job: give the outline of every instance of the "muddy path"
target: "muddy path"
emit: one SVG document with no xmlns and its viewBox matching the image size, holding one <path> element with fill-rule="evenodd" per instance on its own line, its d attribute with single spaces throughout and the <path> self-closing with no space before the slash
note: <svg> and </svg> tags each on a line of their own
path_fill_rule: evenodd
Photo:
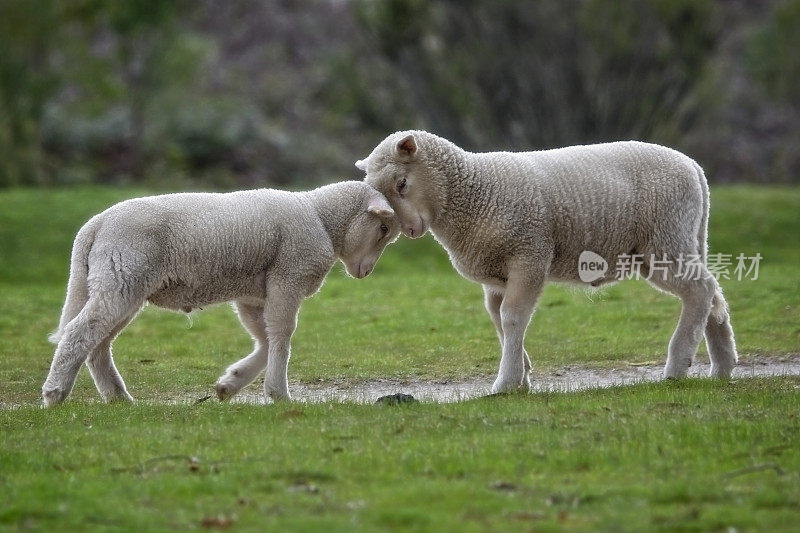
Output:
<svg viewBox="0 0 800 533">
<path fill-rule="evenodd" d="M 332 401 L 341 402 L 374 403 L 379 397 L 398 393 L 409 394 L 419 401 L 445 403 L 467 400 L 489 394 L 494 378 L 493 374 L 461 380 L 378 379 L 359 381 L 350 379 L 332 380 L 322 380 L 318 382 L 290 382 L 290 391 L 295 401 L 313 403 Z M 566 366 L 545 371 L 534 371 L 531 381 L 533 391 L 566 392 L 658 381 L 662 379 L 662 364 L 639 364 L 620 362 L 610 368 L 589 368 L 581 366 Z M 784 355 L 759 355 L 747 356 L 734 370 L 732 379 L 743 379 L 751 377 L 790 375 L 800 376 L 800 353 Z M 180 395 L 167 394 L 163 397 L 138 397 L 137 402 L 156 404 L 194 404 L 217 400 L 208 389 L 204 392 L 196 391 Z M 231 403 L 265 404 L 259 379 L 232 398 Z M 694 377 L 704 377 L 708 375 L 710 366 L 707 360 L 698 360 L 690 369 L 689 376 Z M 32 402 L 4 402 L 0 397 L 0 409 L 12 409 L 40 404 L 39 400 Z M 99 398 L 94 397 L 86 401 L 90 403 L 103 403 Z"/>
<path fill-rule="evenodd" d="M 489 394 L 495 376 L 484 376 L 462 380 L 435 380 L 431 381 L 382 379 L 363 381 L 342 380 L 324 381 L 317 383 L 290 382 L 290 390 L 294 400 L 304 402 L 347 401 L 371 403 L 381 396 L 398 393 L 409 394 L 418 400 L 443 403 L 460 401 Z M 533 391 L 559 391 L 564 392 L 656 381 L 662 379 L 663 365 L 621 364 L 613 368 L 588 368 L 577 366 L 567 366 L 543 373 L 534 371 L 531 382 Z M 753 377 L 785 375 L 800 375 L 800 354 L 776 356 L 750 356 L 734 369 L 733 379 Z M 236 396 L 233 401 L 244 403 L 264 403 L 260 387 L 254 383 Z M 695 361 L 689 372 L 690 377 L 707 377 L 710 367 L 708 361 Z"/>
</svg>

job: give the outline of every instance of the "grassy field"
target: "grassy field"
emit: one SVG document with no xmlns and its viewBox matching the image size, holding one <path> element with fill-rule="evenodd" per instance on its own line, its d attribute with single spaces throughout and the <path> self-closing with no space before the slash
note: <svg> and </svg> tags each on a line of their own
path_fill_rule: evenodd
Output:
<svg viewBox="0 0 800 533">
<path fill-rule="evenodd" d="M 228 306 L 218 306 L 188 317 L 148 307 L 115 343 L 115 360 L 133 396 L 146 401 L 133 406 L 101 405 L 87 372 L 82 372 L 70 401 L 59 409 L 39 410 L 39 391 L 53 352 L 45 337 L 55 327 L 63 300 L 72 236 L 86 219 L 118 200 L 147 193 L 129 189 L 67 189 L 0 191 L 0 403 L 21 407 L 0 410 L 0 528 L 52 530 L 91 526 L 100 529 L 187 529 L 209 527 L 292 529 L 542 530 L 555 529 L 797 529 L 800 525 L 800 454 L 797 450 L 800 379 L 784 378 L 717 383 L 695 380 L 567 394 L 540 394 L 481 399 L 452 405 L 421 404 L 391 408 L 344 404 L 253 406 L 206 402 L 192 407 L 186 400 L 206 395 L 224 367 L 250 351 L 251 343 Z M 356 282 L 336 267 L 322 291 L 303 305 L 289 371 L 290 381 L 381 378 L 452 378 L 493 375 L 499 361 L 499 348 L 478 287 L 458 277 L 435 242 L 428 238 L 418 241 L 403 239 L 388 249 L 372 277 Z M 741 355 L 800 353 L 800 189 L 733 187 L 712 189 L 711 252 L 762 254 L 758 281 L 723 280 Z M 567 365 L 604 366 L 626 362 L 663 362 L 680 303 L 640 282 L 627 282 L 596 293 L 555 285 L 547 287 L 525 342 L 537 370 Z"/>
<path fill-rule="evenodd" d="M 777 378 L 723 383 L 698 380 L 565 394 L 559 393 L 487 398 L 449 405 L 423 404 L 388 407 L 348 404 L 255 406 L 233 404 L 102 406 L 73 402 L 52 410 L 32 408 L 0 411 L 3 442 L 0 452 L 0 528 L 77 531 L 86 528 L 136 530 L 184 530 L 235 524 L 233 530 L 285 531 L 289 530 L 364 531 L 408 529 L 422 531 L 674 530 L 693 531 L 796 531 L 800 524 L 800 456 L 798 452 L 800 379 Z"/>
</svg>

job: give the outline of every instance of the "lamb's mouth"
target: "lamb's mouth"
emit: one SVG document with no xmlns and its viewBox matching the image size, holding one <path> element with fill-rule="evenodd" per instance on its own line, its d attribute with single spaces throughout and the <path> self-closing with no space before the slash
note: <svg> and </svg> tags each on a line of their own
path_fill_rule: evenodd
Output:
<svg viewBox="0 0 800 533">
<path fill-rule="evenodd" d="M 374 268 L 374 264 L 367 261 L 360 261 L 353 264 L 349 263 L 345 263 L 346 269 L 348 274 L 352 277 L 356 279 L 362 279 L 370 274 Z"/>
<path fill-rule="evenodd" d="M 357 279 L 361 279 L 369 275 L 372 271 L 374 267 L 374 264 L 372 264 L 368 261 L 362 261 L 358 264 Z"/>
<path fill-rule="evenodd" d="M 422 236 L 426 233 L 427 229 L 425 221 L 422 216 L 418 216 L 418 221 L 407 230 L 406 235 L 411 238 L 414 239 L 418 238 Z"/>
</svg>

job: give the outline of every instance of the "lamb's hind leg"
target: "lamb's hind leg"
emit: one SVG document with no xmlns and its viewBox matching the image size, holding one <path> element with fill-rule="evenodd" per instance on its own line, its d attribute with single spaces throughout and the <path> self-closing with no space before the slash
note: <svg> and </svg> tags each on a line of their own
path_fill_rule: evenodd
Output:
<svg viewBox="0 0 800 533">
<path fill-rule="evenodd" d="M 501 347 L 503 346 L 504 340 L 500 310 L 503 299 L 503 293 L 500 289 L 484 284 L 483 287 L 485 298 L 485 307 L 491 318 L 496 330 Z M 532 364 L 529 356 L 523 346 L 523 361 L 524 367 L 523 388 L 530 388 L 530 375 L 532 368 Z"/>
<path fill-rule="evenodd" d="M 114 330 L 125 318 L 132 315 L 141 305 L 141 301 L 134 302 L 129 299 L 119 299 L 108 301 L 101 297 L 93 296 L 76 317 L 67 324 L 56 349 L 48 376 L 42 388 L 43 402 L 48 406 L 60 403 L 67 397 L 73 388 L 78 371 L 87 358 Z M 104 295 L 112 294 L 104 291 Z"/>
<path fill-rule="evenodd" d="M 716 282 L 704 266 L 697 275 L 688 280 L 676 275 L 671 275 L 664 279 L 657 276 L 651 277 L 651 282 L 658 287 L 674 294 L 682 300 L 682 308 L 677 327 L 669 343 L 668 354 L 664 372 L 664 378 L 680 378 L 685 377 L 692 363 L 703 334 L 711 309 L 716 286 Z"/>
<path fill-rule="evenodd" d="M 728 379 L 738 359 L 733 330 L 731 324 L 726 302 L 718 286 L 714 296 L 712 308 L 705 327 L 705 337 L 711 363 L 710 377 Z"/>
<path fill-rule="evenodd" d="M 112 343 L 117 336 L 135 316 L 131 315 L 118 324 L 113 330 L 91 353 L 85 362 L 87 366 L 100 395 L 106 402 L 121 401 L 133 402 L 133 399 L 127 390 L 123 380 L 114 363 L 111 348 Z"/>
<path fill-rule="evenodd" d="M 234 304 L 241 323 L 254 339 L 255 345 L 252 353 L 231 365 L 227 368 L 225 373 L 219 378 L 215 386 L 216 393 L 220 400 L 228 399 L 254 380 L 259 373 L 266 367 L 268 359 L 268 349 L 269 345 L 266 333 L 266 325 L 263 318 L 264 312 L 263 307 L 249 305 L 238 302 Z"/>
</svg>

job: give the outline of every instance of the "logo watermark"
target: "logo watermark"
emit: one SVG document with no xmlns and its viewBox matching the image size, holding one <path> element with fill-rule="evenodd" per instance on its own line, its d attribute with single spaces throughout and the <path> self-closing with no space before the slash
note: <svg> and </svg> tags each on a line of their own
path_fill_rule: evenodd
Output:
<svg viewBox="0 0 800 533">
<path fill-rule="evenodd" d="M 716 253 L 708 255 L 704 268 L 702 257 L 697 254 L 681 254 L 673 260 L 663 255 L 659 257 L 654 254 L 647 256 L 643 254 L 622 254 L 618 256 L 612 275 L 608 279 L 622 280 L 633 279 L 666 279 L 677 276 L 687 280 L 698 280 L 702 278 L 704 271 L 717 280 L 757 280 L 762 257 L 760 253 L 750 256 L 740 253 L 735 256 L 731 254 Z M 587 250 L 581 253 L 578 260 L 578 271 L 581 282 L 590 283 L 605 277 L 609 270 L 608 262 L 597 253 Z"/>
<path fill-rule="evenodd" d="M 579 257 L 579 276 L 581 280 L 586 283 L 590 283 L 599 279 L 603 278 L 608 269 L 608 264 L 603 257 L 591 251 L 588 250 L 581 253 Z"/>
</svg>

